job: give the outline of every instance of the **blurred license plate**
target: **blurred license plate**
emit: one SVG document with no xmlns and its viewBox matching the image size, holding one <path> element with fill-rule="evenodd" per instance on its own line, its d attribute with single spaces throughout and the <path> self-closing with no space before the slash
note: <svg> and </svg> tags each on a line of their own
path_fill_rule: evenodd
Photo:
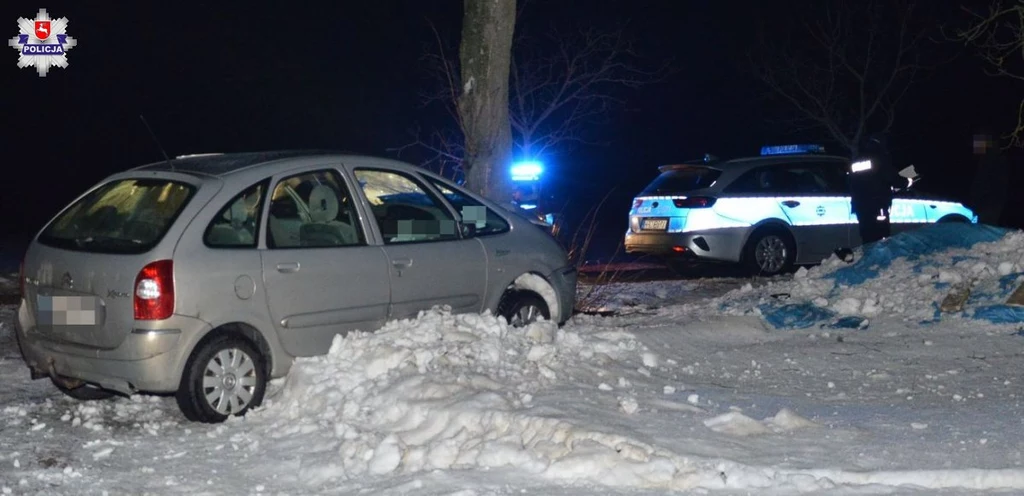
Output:
<svg viewBox="0 0 1024 496">
<path fill-rule="evenodd" d="M 641 228 L 645 230 L 666 230 L 668 225 L 668 219 L 643 219 L 641 224 Z"/>
<path fill-rule="evenodd" d="M 66 296 L 37 296 L 38 323 L 47 326 L 96 326 L 96 299 L 92 297 Z"/>
</svg>

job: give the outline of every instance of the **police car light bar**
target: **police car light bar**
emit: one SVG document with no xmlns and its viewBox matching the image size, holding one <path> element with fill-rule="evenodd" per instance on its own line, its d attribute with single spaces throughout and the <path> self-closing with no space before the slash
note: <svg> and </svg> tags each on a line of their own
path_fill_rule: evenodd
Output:
<svg viewBox="0 0 1024 496">
<path fill-rule="evenodd" d="M 782 155 L 800 154 L 821 153 L 825 153 L 825 149 L 822 145 L 808 144 L 795 144 L 793 145 L 765 146 L 761 150 L 761 156 Z"/>
<path fill-rule="evenodd" d="M 532 161 L 528 162 L 520 162 L 512 165 L 511 170 L 512 180 L 518 182 L 530 182 L 539 180 L 540 177 L 543 171 L 543 165 L 539 162 Z"/>
</svg>

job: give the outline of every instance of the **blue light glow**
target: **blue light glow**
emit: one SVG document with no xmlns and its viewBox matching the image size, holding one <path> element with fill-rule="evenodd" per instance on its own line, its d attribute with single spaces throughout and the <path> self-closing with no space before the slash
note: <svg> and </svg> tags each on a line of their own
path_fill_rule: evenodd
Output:
<svg viewBox="0 0 1024 496">
<path fill-rule="evenodd" d="M 825 149 L 822 145 L 810 144 L 796 144 L 792 145 L 764 146 L 761 150 L 761 156 L 782 155 L 820 153 L 824 153 Z"/>
<path fill-rule="evenodd" d="M 537 205 L 531 204 L 521 204 L 520 207 L 521 208 L 525 210 L 532 210 L 537 208 Z"/>
<path fill-rule="evenodd" d="M 540 177 L 543 172 L 543 165 L 539 162 L 533 161 L 532 161 L 514 163 L 510 169 L 513 181 L 522 182 L 530 182 L 539 180 Z"/>
</svg>

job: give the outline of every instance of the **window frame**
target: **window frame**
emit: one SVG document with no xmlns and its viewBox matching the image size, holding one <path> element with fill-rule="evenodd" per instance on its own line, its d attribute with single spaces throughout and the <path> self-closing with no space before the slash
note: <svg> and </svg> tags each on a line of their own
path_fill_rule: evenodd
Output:
<svg viewBox="0 0 1024 496">
<path fill-rule="evenodd" d="M 727 186 L 722 191 L 727 195 L 750 196 L 769 196 L 773 197 L 780 196 L 822 197 L 841 196 L 849 195 L 848 188 L 843 188 L 843 184 L 829 184 L 828 177 L 823 171 L 829 168 L 838 170 L 841 165 L 841 162 L 825 161 L 789 162 L 754 167 L 741 174 Z M 751 177 L 766 171 L 788 172 L 799 169 L 816 175 L 824 181 L 828 190 L 820 192 L 811 192 L 787 191 L 776 189 L 763 189 L 752 191 L 748 189 L 736 191 L 737 185 Z M 839 187 L 843 189 L 834 190 L 833 187 Z"/>
<path fill-rule="evenodd" d="M 378 166 L 356 166 L 351 169 L 353 181 L 359 186 L 358 190 L 360 198 L 367 210 L 367 219 L 371 222 L 379 235 L 382 246 L 396 246 L 457 241 L 466 239 L 459 227 L 461 216 L 453 210 L 446 200 L 436 191 L 418 174 L 401 170 Z M 373 205 L 370 201 L 361 183 L 358 175 L 360 171 L 376 172 L 397 175 L 408 179 L 421 189 L 435 204 L 439 208 L 448 214 L 454 224 L 454 237 L 434 239 L 390 242 L 386 236 L 378 219 L 373 210 Z"/>
<path fill-rule="evenodd" d="M 267 204 L 266 200 L 269 195 L 269 187 L 271 180 L 270 176 L 250 185 L 232 197 L 217 210 L 211 218 L 204 229 L 202 239 L 204 246 L 211 249 L 225 250 L 236 249 L 258 249 L 261 236 L 264 213 L 264 209 Z M 228 209 L 241 197 L 251 190 L 261 185 L 264 186 L 264 194 L 262 195 L 256 208 L 257 216 L 254 226 L 253 241 L 251 245 L 214 245 L 209 242 L 208 237 L 216 221 L 222 216 L 226 209 Z"/>
<path fill-rule="evenodd" d="M 299 171 L 291 171 L 282 176 L 274 183 L 274 189 L 269 191 L 267 196 L 272 199 L 277 187 L 287 180 L 306 175 L 313 175 L 323 172 L 328 174 L 333 173 L 341 188 L 345 189 L 353 203 L 352 207 L 357 215 L 353 226 L 356 230 L 359 242 L 355 244 L 328 246 L 284 246 L 276 246 L 272 241 L 270 226 L 270 202 L 267 203 L 267 212 L 264 219 L 268 226 L 265 232 L 265 245 L 268 250 L 324 249 L 359 247 L 368 246 L 370 243 L 368 234 L 365 230 L 359 214 L 357 203 L 362 201 L 353 194 L 345 176 L 337 167 L 323 167 Z"/>
</svg>

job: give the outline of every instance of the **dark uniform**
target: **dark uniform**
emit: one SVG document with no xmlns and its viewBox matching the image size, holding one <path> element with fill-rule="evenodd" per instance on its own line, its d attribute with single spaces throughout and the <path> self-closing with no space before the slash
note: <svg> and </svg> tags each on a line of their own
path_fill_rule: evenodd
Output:
<svg viewBox="0 0 1024 496">
<path fill-rule="evenodd" d="M 850 185 L 853 211 L 857 217 L 862 244 L 872 243 L 888 237 L 891 233 L 889 216 L 894 193 L 893 188 L 900 188 L 908 184 L 907 179 L 902 177 L 893 167 L 886 145 L 886 139 L 883 134 L 877 133 L 870 136 L 860 147 L 859 153 L 851 168 Z"/>
</svg>

